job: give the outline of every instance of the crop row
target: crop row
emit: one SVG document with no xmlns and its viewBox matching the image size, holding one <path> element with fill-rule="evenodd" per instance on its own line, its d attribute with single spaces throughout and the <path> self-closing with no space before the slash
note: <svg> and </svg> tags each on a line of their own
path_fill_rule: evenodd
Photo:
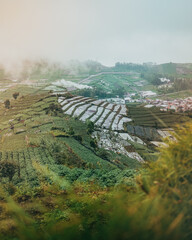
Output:
<svg viewBox="0 0 192 240">
<path fill-rule="evenodd" d="M 54 164 L 55 162 L 53 158 L 51 156 L 47 149 L 41 148 L 32 148 L 32 147 L 26 149 L 22 151 L 6 151 L 0 152 L 0 161 L 3 162 L 11 162 L 15 164 L 16 168 L 17 168 L 13 178 L 13 182 L 16 184 L 20 183 L 24 181 L 29 183 L 32 184 L 38 184 L 38 177 L 35 169 L 33 165 L 34 161 L 40 164 Z"/>
<path fill-rule="evenodd" d="M 124 123 L 132 121 L 131 119 L 126 117 L 127 115 L 127 109 L 125 105 L 118 105 L 110 103 L 100 100 L 95 100 L 88 98 L 78 96 L 67 99 L 63 98 L 65 97 L 60 97 L 58 100 L 62 107 L 63 112 L 68 115 L 75 117 L 78 117 L 81 121 L 85 122 L 88 119 L 95 123 L 96 126 L 102 127 L 107 129 L 111 129 L 111 128 L 116 130 L 123 131 L 124 129 Z"/>
</svg>

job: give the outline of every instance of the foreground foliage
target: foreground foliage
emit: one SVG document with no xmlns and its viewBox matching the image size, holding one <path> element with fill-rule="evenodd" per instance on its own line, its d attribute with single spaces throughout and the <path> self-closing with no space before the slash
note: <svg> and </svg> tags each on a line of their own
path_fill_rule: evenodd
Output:
<svg viewBox="0 0 192 240">
<path fill-rule="evenodd" d="M 164 239 L 192 239 L 192 218 L 191 214 L 192 206 L 192 137 L 192 125 L 189 125 L 184 128 L 179 130 L 176 136 L 177 141 L 173 142 L 168 142 L 169 148 L 162 147 L 160 156 L 157 162 L 150 163 L 149 167 L 140 172 L 135 178 L 135 185 L 120 184 L 110 188 L 99 186 L 96 182 L 82 183 L 75 182 L 71 184 L 66 180 L 47 168 L 36 164 L 36 168 L 39 173 L 39 179 L 41 186 L 34 188 L 30 188 L 26 186 L 16 188 L 10 184 L 1 187 L 1 214 L 0 225 L 1 239 L 92 239 Z M 52 184 L 45 183 L 47 178 L 52 179 Z"/>
</svg>

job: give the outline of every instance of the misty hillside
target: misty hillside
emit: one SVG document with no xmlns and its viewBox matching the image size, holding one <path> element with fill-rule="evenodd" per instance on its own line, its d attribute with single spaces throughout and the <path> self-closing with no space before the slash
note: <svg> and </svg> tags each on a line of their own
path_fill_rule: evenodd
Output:
<svg viewBox="0 0 192 240">
<path fill-rule="evenodd" d="M 192 0 L 163 0 L 159 1 L 149 0 L 82 0 L 0 0 L 0 240 L 192 240 L 192 76 Z"/>
</svg>

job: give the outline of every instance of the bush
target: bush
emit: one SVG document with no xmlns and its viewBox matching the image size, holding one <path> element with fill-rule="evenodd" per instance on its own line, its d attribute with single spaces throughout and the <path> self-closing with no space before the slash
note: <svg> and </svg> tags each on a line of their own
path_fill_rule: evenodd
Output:
<svg viewBox="0 0 192 240">
<path fill-rule="evenodd" d="M 82 143 L 82 136 L 80 135 L 75 135 L 74 137 L 78 142 Z"/>
<path fill-rule="evenodd" d="M 19 95 L 19 92 L 14 92 L 16 93 L 12 93 L 14 94 L 12 95 L 15 100 L 16 100 Z"/>
<path fill-rule="evenodd" d="M 1 161 L 0 166 L 0 176 L 3 177 L 8 177 L 9 179 L 9 181 L 11 181 L 14 175 L 18 169 L 18 165 L 16 163 L 8 161 Z"/>
<path fill-rule="evenodd" d="M 59 113 L 62 113 L 62 110 L 60 105 L 59 104 L 55 104 L 54 103 L 50 104 L 48 108 L 46 110 L 46 114 L 51 114 L 51 116 L 58 116 Z"/>
<path fill-rule="evenodd" d="M 10 107 L 10 100 L 8 99 L 4 101 L 5 108 L 9 109 Z"/>
<path fill-rule="evenodd" d="M 94 123 L 88 119 L 86 122 L 87 126 L 87 133 L 89 134 L 93 133 L 94 129 Z"/>
<path fill-rule="evenodd" d="M 90 142 L 90 146 L 95 149 L 96 147 L 97 149 L 97 144 L 95 140 L 92 139 Z"/>
</svg>

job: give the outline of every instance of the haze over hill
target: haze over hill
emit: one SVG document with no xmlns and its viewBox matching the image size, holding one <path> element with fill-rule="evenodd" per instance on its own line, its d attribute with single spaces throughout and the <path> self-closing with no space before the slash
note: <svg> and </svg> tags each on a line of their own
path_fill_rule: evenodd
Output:
<svg viewBox="0 0 192 240">
<path fill-rule="evenodd" d="M 100 61 L 105 65 L 113 65 L 117 62 L 132 62 L 139 63 L 152 61 L 157 63 L 170 62 L 192 62 L 192 51 L 191 47 L 192 37 L 192 25 L 191 14 L 192 4 L 191 0 L 164 0 L 160 1 L 148 0 L 101 0 L 93 1 L 85 0 L 81 1 L 75 0 L 59 0 L 55 1 L 49 0 L 35 0 L 31 1 L 19 0 L 14 1 L 10 0 L 0 0 L 0 25 L 1 33 L 0 44 L 1 60 L 9 62 L 15 60 L 26 58 L 47 58 L 51 60 L 64 62 L 73 59 L 78 59 L 82 61 L 89 59 Z"/>
</svg>

